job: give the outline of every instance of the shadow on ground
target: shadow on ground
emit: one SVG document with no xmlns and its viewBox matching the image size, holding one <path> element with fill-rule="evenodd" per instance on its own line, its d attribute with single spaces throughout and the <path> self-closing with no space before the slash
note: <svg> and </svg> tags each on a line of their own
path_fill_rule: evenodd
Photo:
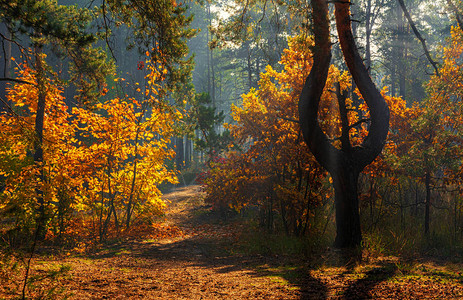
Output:
<svg viewBox="0 0 463 300">
<path fill-rule="evenodd" d="M 171 196 L 171 203 L 167 217 L 189 234 L 175 238 L 152 241 L 126 241 L 108 246 L 89 258 L 96 260 L 107 259 L 117 269 L 135 270 L 150 280 L 153 268 L 163 273 L 170 273 L 174 276 L 162 278 L 173 278 L 172 291 L 183 289 L 198 289 L 203 295 L 210 296 L 206 293 L 223 293 L 219 298 L 226 299 L 226 287 L 229 291 L 236 289 L 255 288 L 253 281 L 259 281 L 261 286 L 270 282 L 277 283 L 268 289 L 281 289 L 276 293 L 272 294 L 274 299 L 372 299 L 380 292 L 382 296 L 387 296 L 390 287 L 388 281 L 401 273 L 396 263 L 389 260 L 366 264 L 362 263 L 358 253 L 346 253 L 326 248 L 322 253 L 312 255 L 310 259 L 299 257 L 279 256 L 270 254 L 266 255 L 252 255 L 237 251 L 234 245 L 238 236 L 232 235 L 233 231 L 246 230 L 247 227 L 235 228 L 241 224 L 238 215 L 213 212 L 193 190 L 184 189 Z M 245 299 L 267 299 L 259 294 L 262 289 Z M 228 279 L 212 282 L 208 278 L 213 278 L 226 275 Z M 244 275 L 248 280 L 247 287 L 238 286 Z M 450 275 L 443 273 L 433 275 L 445 280 Z M 205 291 L 200 289 L 215 285 L 217 288 Z M 181 285 L 176 281 L 181 275 L 185 277 Z M 326 272 L 330 269 L 336 270 L 331 274 Z M 164 285 L 160 283 L 156 283 L 159 289 Z M 184 282 L 192 282 L 196 285 L 189 285 Z M 211 294 L 210 298 L 216 298 Z"/>
<path fill-rule="evenodd" d="M 372 299 L 371 290 L 377 285 L 395 276 L 397 269 L 395 264 L 388 262 L 378 264 L 373 268 L 365 272 L 362 277 L 352 281 L 346 280 L 346 287 L 336 291 L 330 291 L 328 282 L 323 281 L 313 276 L 311 272 L 321 267 L 345 267 L 346 271 L 341 276 L 354 273 L 355 264 L 350 261 L 346 265 L 346 257 L 341 255 L 338 251 L 328 250 L 330 258 L 325 261 L 321 259 L 311 264 L 301 265 L 301 259 L 283 258 L 275 256 L 247 255 L 235 253 L 230 255 L 224 247 L 224 241 L 219 241 L 215 238 L 193 237 L 167 243 L 149 242 L 136 242 L 114 245 L 108 250 L 95 255 L 94 259 L 125 255 L 130 256 L 130 260 L 123 261 L 118 263 L 118 268 L 151 268 L 153 264 L 148 262 L 155 262 L 166 269 L 179 265 L 208 269 L 218 274 L 246 271 L 248 275 L 255 277 L 265 277 L 286 287 L 297 291 L 299 299 Z M 141 259 L 139 263 L 134 264 L 132 260 Z"/>
</svg>

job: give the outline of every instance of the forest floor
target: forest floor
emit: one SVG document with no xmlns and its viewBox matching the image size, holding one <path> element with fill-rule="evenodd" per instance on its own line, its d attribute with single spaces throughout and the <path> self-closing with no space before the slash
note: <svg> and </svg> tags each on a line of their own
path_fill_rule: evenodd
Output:
<svg viewBox="0 0 463 300">
<path fill-rule="evenodd" d="M 66 296 L 72 299 L 438 299 L 450 299 L 463 298 L 463 278 L 461 264 L 420 259 L 406 259 L 394 257 L 366 257 L 359 263 L 345 263 L 337 251 L 327 249 L 311 261 L 295 257 L 272 255 L 251 254 L 237 250 L 241 235 L 247 228 L 239 220 L 223 222 L 204 205 L 199 187 L 192 186 L 178 189 L 164 196 L 169 200 L 167 212 L 161 226 L 168 232 L 161 237 L 150 239 L 130 239 L 111 244 L 91 253 L 55 256 L 39 255 L 33 260 L 32 277 L 64 265 L 70 271 L 49 283 L 41 282 L 63 289 L 53 299 Z M 9 297 L 0 290 L 0 299 Z M 38 294 L 31 289 L 30 294 Z"/>
</svg>

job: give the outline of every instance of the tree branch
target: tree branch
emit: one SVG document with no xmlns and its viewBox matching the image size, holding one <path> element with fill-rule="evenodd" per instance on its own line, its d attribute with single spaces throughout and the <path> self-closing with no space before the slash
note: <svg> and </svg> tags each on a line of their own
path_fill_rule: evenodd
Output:
<svg viewBox="0 0 463 300">
<path fill-rule="evenodd" d="M 378 16 L 380 12 L 382 7 L 384 7 L 384 0 L 381 0 L 380 4 L 379 4 L 375 7 L 376 9 L 373 13 L 373 17 L 371 18 L 370 25 L 370 29 L 371 31 L 375 23 L 376 19 Z"/>
<path fill-rule="evenodd" d="M 34 85 L 36 84 L 28 81 L 12 78 L 6 77 L 2 77 L 4 78 L 0 78 L 0 81 L 9 81 L 19 83 L 33 85 Z"/>
<path fill-rule="evenodd" d="M 371 120 L 368 133 L 360 146 L 353 147 L 353 153 L 352 157 L 355 161 L 355 166 L 358 172 L 362 171 L 364 167 L 372 162 L 382 150 L 387 137 L 389 125 L 389 109 L 383 97 L 372 80 L 367 70 L 359 53 L 352 31 L 349 5 L 337 2 L 335 5 L 335 11 L 336 25 L 342 52 L 347 66 L 358 89 L 362 95 L 370 111 L 370 118 Z"/>
<path fill-rule="evenodd" d="M 280 116 L 278 116 L 279 118 L 284 120 L 296 123 L 300 124 L 299 123 L 299 121 L 294 119 Z"/>
<path fill-rule="evenodd" d="M 0 100 L 11 113 L 17 117 L 19 117 L 19 116 L 12 108 L 7 101 L 6 101 L 1 97 L 0 96 Z"/>
<path fill-rule="evenodd" d="M 263 13 L 262 16 L 258 22 L 260 24 L 263 20 L 265 16 L 266 9 L 267 3 L 268 0 L 265 0 L 263 9 Z"/>
<path fill-rule="evenodd" d="M 352 148 L 349 137 L 349 130 L 350 130 L 348 118 L 348 112 L 346 108 L 347 90 L 341 91 L 340 83 L 336 81 L 335 85 L 337 102 L 338 102 L 339 113 L 341 121 L 341 142 L 343 151 L 351 151 Z"/>
<path fill-rule="evenodd" d="M 404 14 L 408 21 L 415 35 L 421 43 L 429 62 L 430 62 L 435 70 L 435 74 L 439 77 L 439 73 L 437 63 L 432 59 L 429 51 L 426 45 L 425 39 L 423 38 L 417 29 L 405 5 L 403 0 L 398 0 L 399 3 L 404 13 Z"/>
<path fill-rule="evenodd" d="M 108 35 L 109 28 L 107 22 L 106 11 L 106 7 L 105 0 L 103 0 L 102 6 L 103 14 L 103 18 L 105 30 L 105 39 L 106 45 L 107 45 L 114 60 L 117 62 L 117 60 L 114 54 L 111 46 L 110 45 Z"/>
<path fill-rule="evenodd" d="M 330 172 L 336 170 L 340 156 L 340 151 L 331 144 L 328 138 L 321 128 L 318 122 L 318 109 L 322 93 L 327 81 L 328 74 L 331 58 L 331 46 L 328 11 L 329 12 L 327 1 L 323 0 L 311 0 L 314 36 L 315 44 L 313 50 L 313 65 L 303 87 L 298 104 L 299 120 L 304 139 L 310 150 L 321 165 Z"/>
<path fill-rule="evenodd" d="M 368 117 L 367 119 L 361 119 L 351 125 L 349 125 L 349 129 L 351 129 L 363 123 L 365 123 L 371 121 Z"/>
</svg>

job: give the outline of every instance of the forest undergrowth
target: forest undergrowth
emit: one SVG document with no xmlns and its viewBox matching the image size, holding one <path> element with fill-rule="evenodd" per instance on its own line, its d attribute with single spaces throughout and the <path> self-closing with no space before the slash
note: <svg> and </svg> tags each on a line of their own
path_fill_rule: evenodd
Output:
<svg viewBox="0 0 463 300">
<path fill-rule="evenodd" d="M 431 299 L 437 298 L 450 299 L 463 296 L 462 265 L 457 258 L 443 257 L 437 259 L 424 253 L 412 256 L 389 249 L 383 249 L 366 245 L 361 253 L 344 253 L 331 248 L 329 237 L 323 240 L 312 237 L 290 237 L 261 230 L 250 213 L 224 215 L 213 210 L 203 202 L 204 196 L 198 185 L 177 189 L 165 196 L 168 205 L 165 216 L 159 217 L 150 225 L 133 226 L 131 230 L 120 234 L 119 238 L 108 238 L 105 243 L 92 243 L 84 233 L 76 229 L 74 246 L 62 248 L 58 252 L 51 241 L 40 242 L 32 259 L 29 276 L 25 291 L 25 299 L 231 299 Z M 21 299 L 26 268 L 29 257 L 29 253 L 16 250 L 8 253 L 3 250 L 0 268 L 0 299 Z M 367 233 L 364 238 L 373 245 L 372 234 Z"/>
</svg>

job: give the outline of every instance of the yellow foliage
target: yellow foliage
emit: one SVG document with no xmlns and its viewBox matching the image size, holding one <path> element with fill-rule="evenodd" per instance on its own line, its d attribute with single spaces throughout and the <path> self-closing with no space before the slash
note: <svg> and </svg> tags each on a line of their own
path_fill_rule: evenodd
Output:
<svg viewBox="0 0 463 300">
<path fill-rule="evenodd" d="M 154 96 L 148 98 L 153 108 L 148 115 L 147 104 L 142 105 L 136 98 L 123 99 L 117 98 L 98 103 L 94 112 L 76 106 L 71 109 L 66 105 L 61 88 L 49 80 L 46 85 L 47 89 L 43 144 L 43 163 L 34 166 L 31 155 L 36 140 L 35 127 L 35 118 L 38 94 L 34 72 L 26 67 L 19 72 L 19 78 L 34 84 L 14 84 L 8 90 L 7 99 L 12 106 L 12 112 L 0 113 L 0 172 L 5 178 L 5 188 L 0 194 L 0 207 L 4 208 L 16 206 L 29 216 L 35 211 L 36 190 L 41 190 L 50 216 L 60 213 L 64 204 L 71 210 L 103 215 L 108 213 L 113 206 L 117 214 L 127 211 L 143 210 L 148 205 L 153 212 L 162 213 L 165 206 L 158 185 L 165 181 L 176 183 L 177 179 L 174 173 L 168 170 L 164 162 L 173 157 L 174 151 L 167 146 L 173 133 L 172 123 L 180 115 Z M 151 74 L 158 73 L 158 78 L 162 78 L 163 70 L 152 67 Z M 153 96 L 155 87 L 151 86 L 147 89 Z M 38 175 L 41 169 L 45 179 L 41 181 Z"/>
<path fill-rule="evenodd" d="M 250 205 L 256 205 L 265 211 L 279 209 L 291 232 L 295 234 L 301 234 L 302 227 L 307 226 L 309 208 L 324 200 L 325 193 L 329 193 L 326 185 L 321 184 L 326 174 L 310 153 L 302 138 L 298 122 L 297 102 L 305 80 L 312 64 L 312 56 L 309 50 L 313 43 L 310 37 L 297 36 L 288 40 L 289 46 L 284 52 L 280 62 L 283 66 L 283 70 L 278 72 L 268 65 L 261 75 L 258 89 L 252 89 L 242 97 L 243 101 L 241 106 L 232 105 L 232 114 L 235 124 L 227 126 L 235 140 L 245 152 L 229 152 L 227 158 L 216 161 L 204 179 L 205 190 L 208 194 L 207 200 L 217 207 L 225 208 L 229 207 L 238 210 Z M 330 81 L 327 85 L 327 89 L 331 88 L 340 72 L 333 66 L 330 70 Z M 324 95 L 322 110 L 330 106 L 334 99 L 333 94 L 328 91 Z M 337 120 L 322 125 L 329 132 Z M 347 80 L 343 80 L 343 86 L 347 86 Z"/>
</svg>

